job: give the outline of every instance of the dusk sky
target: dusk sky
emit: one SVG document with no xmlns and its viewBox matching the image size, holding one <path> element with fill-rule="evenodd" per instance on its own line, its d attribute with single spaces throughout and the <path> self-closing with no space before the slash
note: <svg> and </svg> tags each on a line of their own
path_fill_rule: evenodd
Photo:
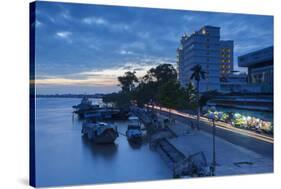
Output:
<svg viewBox="0 0 281 189">
<path fill-rule="evenodd" d="M 135 70 L 139 77 L 145 74 L 147 70 L 162 63 L 170 63 L 176 66 L 176 49 L 179 45 L 180 38 L 185 33 L 190 34 L 205 25 L 221 26 L 221 40 L 234 40 L 234 70 L 244 70 L 237 68 L 237 56 L 259 49 L 273 45 L 273 17 L 241 14 L 217 13 L 156 9 L 93 5 L 87 4 L 79 4 L 44 2 L 37 2 L 36 7 L 36 84 L 37 94 L 74 93 L 107 93 L 119 90 L 117 77 L 129 70 Z"/>
</svg>

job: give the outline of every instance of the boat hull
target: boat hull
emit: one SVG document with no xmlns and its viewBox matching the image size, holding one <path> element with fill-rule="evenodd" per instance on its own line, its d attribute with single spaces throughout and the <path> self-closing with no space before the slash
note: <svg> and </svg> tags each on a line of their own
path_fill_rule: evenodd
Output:
<svg viewBox="0 0 281 189">
<path fill-rule="evenodd" d="M 118 136 L 118 134 L 114 131 L 106 130 L 108 131 L 106 131 L 100 135 L 98 136 L 96 136 L 93 138 L 93 142 L 97 144 L 105 144 L 114 143 Z"/>
<path fill-rule="evenodd" d="M 97 134 L 96 130 L 92 128 L 86 127 L 82 127 L 82 134 L 87 136 L 88 140 L 90 140 L 94 142 L 96 144 L 105 144 L 114 143 L 118 136 L 119 136 L 117 131 L 112 128 L 105 129 L 102 133 Z"/>
<path fill-rule="evenodd" d="M 140 136 L 136 136 L 132 137 L 127 137 L 127 140 L 131 143 L 141 143 L 142 141 L 142 137 Z"/>
</svg>

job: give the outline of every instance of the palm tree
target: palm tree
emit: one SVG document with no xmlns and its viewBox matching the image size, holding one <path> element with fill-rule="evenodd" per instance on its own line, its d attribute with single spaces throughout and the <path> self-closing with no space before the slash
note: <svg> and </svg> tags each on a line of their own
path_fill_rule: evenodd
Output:
<svg viewBox="0 0 281 189">
<path fill-rule="evenodd" d="M 190 78 L 191 80 L 194 79 L 196 80 L 197 92 L 196 98 L 197 104 L 197 128 L 199 131 L 199 123 L 200 113 L 199 96 L 199 84 L 201 79 L 205 79 L 205 76 L 206 72 L 202 69 L 201 65 L 198 64 L 196 65 L 192 68 L 191 67 L 191 71 L 193 71 L 193 72 Z"/>
</svg>

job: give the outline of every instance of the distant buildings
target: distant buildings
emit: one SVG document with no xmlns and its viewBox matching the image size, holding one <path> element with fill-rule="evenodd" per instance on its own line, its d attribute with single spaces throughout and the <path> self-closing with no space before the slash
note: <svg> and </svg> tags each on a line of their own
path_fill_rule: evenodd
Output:
<svg viewBox="0 0 281 189">
<path fill-rule="evenodd" d="M 189 82 L 195 82 L 190 80 L 190 77 L 192 73 L 191 68 L 198 64 L 202 66 L 203 70 L 207 72 L 205 80 L 200 81 L 200 86 L 199 91 L 202 92 L 212 90 L 220 91 L 220 77 L 226 78 L 230 75 L 233 69 L 233 41 L 224 41 L 220 40 L 220 27 L 210 26 L 203 26 L 200 30 L 195 32 L 189 36 L 186 34 L 182 37 L 180 42 L 180 46 L 177 50 L 178 55 L 178 62 L 177 60 L 179 74 L 178 78 L 181 85 L 185 87 Z"/>
</svg>

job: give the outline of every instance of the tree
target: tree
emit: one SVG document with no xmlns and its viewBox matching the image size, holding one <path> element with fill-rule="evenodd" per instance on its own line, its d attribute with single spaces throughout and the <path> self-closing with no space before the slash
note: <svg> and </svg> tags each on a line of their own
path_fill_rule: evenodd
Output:
<svg viewBox="0 0 281 189">
<path fill-rule="evenodd" d="M 137 101 L 138 106 L 142 107 L 144 104 L 148 103 L 151 99 L 155 99 L 155 98 L 157 94 L 155 91 L 156 87 L 156 83 L 154 82 L 150 82 L 146 83 L 144 82 L 140 82 L 138 86 L 135 89 L 133 93 L 133 99 Z"/>
<path fill-rule="evenodd" d="M 165 107 L 169 108 L 169 116 L 171 119 L 171 108 L 177 108 L 178 106 L 178 102 L 179 102 L 177 97 L 180 96 L 181 91 L 180 90 L 180 85 L 176 80 L 172 80 L 167 82 L 160 87 L 159 94 L 159 102 Z"/>
<path fill-rule="evenodd" d="M 199 87 L 200 81 L 201 79 L 205 79 L 205 76 L 206 72 L 202 69 L 201 65 L 198 64 L 196 65 L 192 68 L 191 67 L 192 74 L 190 78 L 191 80 L 194 79 L 196 80 L 197 92 L 196 98 L 197 104 L 197 129 L 199 129 L 199 125 L 200 113 L 199 96 Z"/>
<path fill-rule="evenodd" d="M 191 82 L 189 82 L 185 90 L 185 92 L 187 103 L 187 108 L 191 109 L 195 109 L 196 105 L 196 93 L 197 95 L 196 91 L 197 91 L 194 86 Z"/>
<path fill-rule="evenodd" d="M 177 78 L 177 72 L 175 68 L 170 64 L 160 64 L 155 68 L 151 68 L 148 72 L 144 77 L 145 80 L 150 81 L 155 81 L 160 84 L 161 84 L 170 80 L 176 80 Z"/>
<path fill-rule="evenodd" d="M 139 82 L 138 81 L 138 79 L 135 74 L 137 72 L 133 71 L 135 72 L 126 71 L 124 76 L 122 76 L 118 77 L 118 80 L 122 89 L 123 92 L 131 92 L 135 87 L 135 83 Z"/>
<path fill-rule="evenodd" d="M 107 94 L 103 96 L 103 102 L 106 103 L 115 103 L 113 104 L 119 108 L 124 109 L 129 109 L 130 103 L 130 93 L 125 92 L 121 91 L 117 92 L 119 93 L 113 93 Z"/>
</svg>

